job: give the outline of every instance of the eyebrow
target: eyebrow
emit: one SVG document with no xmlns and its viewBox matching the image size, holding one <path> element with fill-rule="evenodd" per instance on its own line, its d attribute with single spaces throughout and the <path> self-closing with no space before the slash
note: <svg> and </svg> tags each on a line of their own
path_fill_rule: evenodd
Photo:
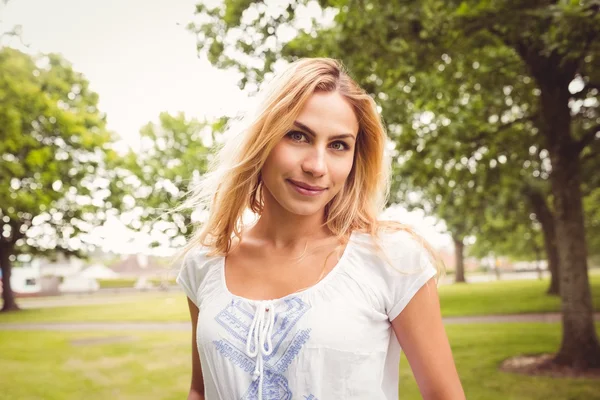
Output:
<svg viewBox="0 0 600 400">
<path fill-rule="evenodd" d="M 294 121 L 294 125 L 306 131 L 315 137 L 317 136 L 314 131 L 307 126 L 297 121 Z M 335 139 L 339 139 L 350 138 L 356 140 L 355 136 L 351 134 L 338 134 L 340 135 L 335 135 L 328 138 L 333 140 Z"/>
</svg>

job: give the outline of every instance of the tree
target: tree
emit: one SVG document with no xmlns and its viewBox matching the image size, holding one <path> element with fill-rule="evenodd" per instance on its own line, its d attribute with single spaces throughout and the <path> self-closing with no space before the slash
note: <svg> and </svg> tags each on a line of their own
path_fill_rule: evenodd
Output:
<svg viewBox="0 0 600 400">
<path fill-rule="evenodd" d="M 517 135 L 524 149 L 531 145 L 531 111 L 520 111 L 530 109 L 531 99 L 527 96 L 512 96 L 492 94 L 484 90 L 482 84 L 488 77 L 490 67 L 494 65 L 493 55 L 481 50 L 476 57 L 480 66 L 473 68 L 473 60 L 455 59 L 444 53 L 437 65 L 438 75 L 431 78 L 427 72 L 412 71 L 407 81 L 394 84 L 397 80 L 387 78 L 386 70 L 378 70 L 382 84 L 374 90 L 384 94 L 383 112 L 396 146 L 397 161 L 394 165 L 395 179 L 391 198 L 407 203 L 406 195 L 419 190 L 424 193 L 422 201 L 428 212 L 432 212 L 445 221 L 453 238 L 457 260 L 457 281 L 465 281 L 461 270 L 465 236 L 480 236 L 489 224 L 495 224 L 500 214 L 504 220 L 509 214 L 508 205 L 521 190 L 521 182 L 532 182 L 537 179 L 531 174 L 532 164 L 524 166 L 524 161 L 531 159 L 528 150 L 513 151 L 504 144 Z M 493 79 L 504 87 L 513 89 L 528 84 L 519 80 L 519 71 L 499 71 Z M 404 104 L 409 105 L 412 115 L 397 118 Z M 518 107 L 520 115 L 511 115 L 512 106 Z"/>
<path fill-rule="evenodd" d="M 600 367 L 600 347 L 593 323 L 593 312 L 587 266 L 587 252 L 582 200 L 581 153 L 595 138 L 599 129 L 598 121 L 588 122 L 587 118 L 573 119 L 569 103 L 573 96 L 568 87 L 578 75 L 585 77 L 586 84 L 583 89 L 586 93 L 597 87 L 596 83 L 600 50 L 596 39 L 600 36 L 600 15 L 597 4 L 575 2 L 539 3 L 534 7 L 525 5 L 515 9 L 507 2 L 488 4 L 484 2 L 466 2 L 455 12 L 457 22 L 462 24 L 461 35 L 468 33 L 476 36 L 489 35 L 517 53 L 521 61 L 528 69 L 540 90 L 539 121 L 544 143 L 548 149 L 552 165 L 550 178 L 556 215 L 556 228 L 561 269 L 560 274 L 561 282 L 560 286 L 563 314 L 563 338 L 554 362 L 579 368 Z"/>
<path fill-rule="evenodd" d="M 108 213 L 116 213 L 117 199 L 111 199 L 112 182 L 108 165 L 118 157 L 111 147 L 114 137 L 105 128 L 105 116 L 97 109 L 98 95 L 90 90 L 88 83 L 80 73 L 75 72 L 67 61 L 54 54 L 34 57 L 7 47 L 0 49 L 0 191 L 0 215 L 2 230 L 0 241 L 0 263 L 3 279 L 3 311 L 18 309 L 10 283 L 12 264 L 20 254 L 52 254 L 58 252 L 81 256 L 90 248 L 84 237 L 106 219 Z"/>
<path fill-rule="evenodd" d="M 420 111 L 436 104 L 434 99 L 444 100 L 445 92 L 424 98 L 395 97 L 401 92 L 380 90 L 396 86 L 410 94 L 421 81 L 423 90 L 438 80 L 449 87 L 451 94 L 472 82 L 466 74 L 449 76 L 440 60 L 472 67 L 471 72 L 485 66 L 487 73 L 472 88 L 498 97 L 480 96 L 482 104 L 498 109 L 498 98 L 506 89 L 512 97 L 522 97 L 523 101 L 511 99 L 510 113 L 496 113 L 497 129 L 466 132 L 456 141 L 476 143 L 478 133 L 492 155 L 509 160 L 513 151 L 529 141 L 538 149 L 545 149 L 551 162 L 551 172 L 548 178 L 551 185 L 559 256 L 563 321 L 563 341 L 554 362 L 580 368 L 600 366 L 600 349 L 593 324 L 582 201 L 581 154 L 597 157 L 598 104 L 600 41 L 600 20 L 597 2 L 545 1 L 526 2 L 511 0 L 491 2 L 486 0 L 456 1 L 427 0 L 422 2 L 334 1 L 321 0 L 320 6 L 329 7 L 335 17 L 333 23 L 314 27 L 318 33 L 300 30 L 295 40 L 285 44 L 278 41 L 274 34 L 299 26 L 294 16 L 306 1 L 293 2 L 277 10 L 266 10 L 264 3 L 227 1 L 224 8 L 197 7 L 204 21 L 192 27 L 198 35 L 200 49 L 206 53 L 213 64 L 223 67 L 239 66 L 244 75 L 241 85 L 258 81 L 273 68 L 281 55 L 291 60 L 300 55 L 328 55 L 341 58 L 370 93 L 383 93 L 380 103 L 386 120 L 414 121 L 415 108 Z M 512 146 L 510 141 L 489 140 L 508 125 L 514 132 L 531 132 Z M 243 56 L 264 54 L 258 62 L 248 63 Z M 577 81 L 582 82 L 581 91 L 570 90 L 568 86 Z M 481 150 L 476 146 L 464 156 L 468 160 Z M 470 89 L 459 97 L 471 104 Z M 491 144 L 506 146 L 508 151 L 503 154 Z M 246 32 L 245 38 L 234 40 L 236 32 Z M 504 79 L 512 74 L 517 79 L 507 83 Z M 438 111 L 453 112 L 440 107 Z"/>
<path fill-rule="evenodd" d="M 210 123 L 206 121 L 201 122 L 195 119 L 187 119 L 183 113 L 172 115 L 166 112 L 159 115 L 159 123 L 147 123 L 141 130 L 141 147 L 139 151 L 131 151 L 124 158 L 124 163 L 116 171 L 120 178 L 129 184 L 132 190 L 123 200 L 128 206 L 128 210 L 121 215 L 122 221 L 135 230 L 151 235 L 154 239 L 151 246 L 177 247 L 182 245 L 191 228 L 193 211 L 189 209 L 180 209 L 181 203 L 190 190 L 190 185 L 197 181 L 206 171 L 211 158 L 210 151 L 219 132 L 224 129 L 227 119 L 221 118 Z"/>
</svg>

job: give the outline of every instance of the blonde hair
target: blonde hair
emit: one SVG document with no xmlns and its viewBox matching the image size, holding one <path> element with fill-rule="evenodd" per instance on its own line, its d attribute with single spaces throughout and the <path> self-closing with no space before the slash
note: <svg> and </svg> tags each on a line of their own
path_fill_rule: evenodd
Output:
<svg viewBox="0 0 600 400">
<path fill-rule="evenodd" d="M 389 195 L 391 164 L 387 159 L 385 149 L 388 138 L 374 100 L 350 78 L 342 64 L 336 60 L 327 58 L 304 58 L 292 63 L 283 71 L 275 76 L 267 87 L 261 90 L 261 97 L 257 110 L 242 121 L 243 130 L 235 137 L 231 137 L 217 152 L 210 164 L 209 169 L 186 202 L 179 209 L 205 210 L 208 219 L 200 225 L 183 250 L 182 255 L 199 245 L 211 248 L 209 255 L 226 255 L 231 248 L 234 236 L 241 238 L 242 216 L 248 209 L 259 216 L 263 208 L 261 169 L 270 152 L 291 127 L 307 101 L 314 92 L 338 92 L 352 106 L 359 124 L 353 167 L 342 189 L 326 206 L 325 224 L 343 245 L 348 242 L 350 233 L 355 230 L 376 236 L 380 230 L 408 231 L 422 243 L 433 259 L 439 261 L 431 247 L 408 226 L 393 221 L 378 221 L 378 216 L 385 206 Z M 439 276 L 442 263 L 436 262 Z"/>
</svg>

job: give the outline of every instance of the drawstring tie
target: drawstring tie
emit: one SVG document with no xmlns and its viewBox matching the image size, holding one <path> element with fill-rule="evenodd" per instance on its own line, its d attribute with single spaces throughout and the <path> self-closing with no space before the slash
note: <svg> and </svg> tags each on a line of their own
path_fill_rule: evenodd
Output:
<svg viewBox="0 0 600 400">
<path fill-rule="evenodd" d="M 262 392 L 264 372 L 264 365 L 263 356 L 267 356 L 271 355 L 273 351 L 272 338 L 272 334 L 274 326 L 275 312 L 275 308 L 273 303 L 269 301 L 262 301 L 257 305 L 253 320 L 249 329 L 246 346 L 246 352 L 248 356 L 256 359 L 256 364 L 252 379 L 254 381 L 258 380 L 258 400 L 262 400 Z"/>
</svg>

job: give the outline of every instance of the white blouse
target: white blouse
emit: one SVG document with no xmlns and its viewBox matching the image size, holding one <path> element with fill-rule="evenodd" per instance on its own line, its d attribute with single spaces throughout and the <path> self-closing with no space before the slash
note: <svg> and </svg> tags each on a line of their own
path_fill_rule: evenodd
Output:
<svg viewBox="0 0 600 400">
<path fill-rule="evenodd" d="M 199 309 L 196 340 L 200 357 L 207 400 L 259 399 L 266 400 L 389 400 L 398 398 L 399 361 L 401 349 L 389 322 L 397 317 L 415 294 L 436 272 L 424 248 L 407 232 L 380 233 L 379 243 L 383 250 L 383 255 L 373 246 L 375 239 L 367 233 L 353 232 L 341 258 L 331 272 L 315 285 L 302 291 L 274 300 L 251 300 L 229 293 L 224 276 L 224 256 L 207 257 L 208 248 L 197 248 L 187 254 L 176 281 Z"/>
</svg>

